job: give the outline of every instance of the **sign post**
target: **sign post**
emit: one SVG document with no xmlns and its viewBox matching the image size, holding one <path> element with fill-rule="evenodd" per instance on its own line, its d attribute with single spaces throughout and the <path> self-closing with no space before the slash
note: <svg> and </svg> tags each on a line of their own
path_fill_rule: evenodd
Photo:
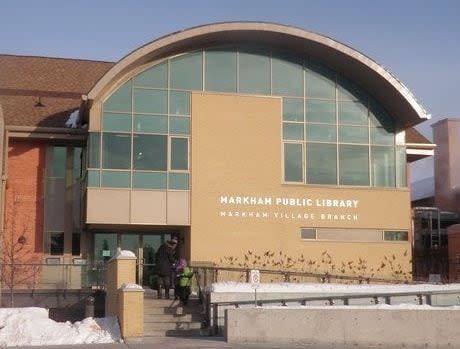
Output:
<svg viewBox="0 0 460 349">
<path fill-rule="evenodd" d="M 254 290 L 254 297 L 255 307 L 257 307 L 257 288 L 259 287 L 260 281 L 260 271 L 258 270 L 250 270 L 249 277 L 249 282 L 250 282 L 252 287 Z"/>
</svg>

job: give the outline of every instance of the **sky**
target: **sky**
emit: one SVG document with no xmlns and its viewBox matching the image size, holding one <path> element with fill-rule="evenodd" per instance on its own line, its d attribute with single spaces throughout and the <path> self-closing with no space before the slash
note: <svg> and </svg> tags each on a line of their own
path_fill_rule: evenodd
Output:
<svg viewBox="0 0 460 349">
<path fill-rule="evenodd" d="M 325 35 L 350 46 L 377 61 L 409 87 L 419 101 L 432 116 L 432 120 L 417 127 L 426 137 L 431 138 L 431 123 L 446 117 L 460 117 L 459 93 L 460 73 L 460 0 L 417 1 L 413 0 L 358 1 L 306 0 L 202 0 L 186 1 L 170 0 L 166 1 L 146 0 L 79 0 L 73 1 L 51 0 L 2 0 L 0 11 L 0 53 L 9 54 L 77 58 L 108 61 L 117 61 L 138 47 L 167 34 L 194 26 L 221 21 L 266 21 L 295 26 Z"/>
</svg>

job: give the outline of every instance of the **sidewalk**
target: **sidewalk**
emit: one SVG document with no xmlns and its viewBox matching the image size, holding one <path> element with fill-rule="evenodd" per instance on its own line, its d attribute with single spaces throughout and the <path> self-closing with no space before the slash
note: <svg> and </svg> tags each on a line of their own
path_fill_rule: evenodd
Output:
<svg viewBox="0 0 460 349">
<path fill-rule="evenodd" d="M 126 343 L 108 344 L 67 345 L 57 346 L 40 346 L 14 347 L 22 349 L 112 349 L 302 349 L 368 349 L 368 347 L 364 348 L 353 345 L 328 345 L 330 346 L 307 344 L 290 345 L 282 344 L 232 344 L 228 343 L 221 337 L 205 337 L 189 338 L 167 337 L 146 337 L 142 340 L 133 340 Z M 400 347 L 390 346 L 380 346 L 379 349 L 401 349 Z M 403 349 L 411 349 L 409 346 Z"/>
</svg>

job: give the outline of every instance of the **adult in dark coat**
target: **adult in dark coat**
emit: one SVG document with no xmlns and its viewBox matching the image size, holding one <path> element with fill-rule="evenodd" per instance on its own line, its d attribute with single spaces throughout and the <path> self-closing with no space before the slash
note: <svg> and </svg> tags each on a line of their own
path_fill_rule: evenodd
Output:
<svg viewBox="0 0 460 349">
<path fill-rule="evenodd" d="M 162 298 L 162 293 L 161 289 L 164 288 L 165 292 L 165 298 L 169 298 L 169 291 L 171 284 L 171 277 L 173 269 L 175 262 L 175 254 L 174 252 L 177 246 L 178 240 L 175 236 L 173 238 L 160 246 L 155 255 L 156 270 L 158 277 L 158 298 Z"/>
</svg>

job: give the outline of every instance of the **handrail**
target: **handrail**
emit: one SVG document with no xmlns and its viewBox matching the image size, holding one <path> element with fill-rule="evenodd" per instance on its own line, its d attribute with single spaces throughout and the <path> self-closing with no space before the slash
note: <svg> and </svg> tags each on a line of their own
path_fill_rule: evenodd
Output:
<svg viewBox="0 0 460 349">
<path fill-rule="evenodd" d="M 391 297 L 415 296 L 419 299 L 419 304 L 423 304 L 422 300 L 423 296 L 427 299 L 425 304 L 431 305 L 431 296 L 440 295 L 458 294 L 458 298 L 460 299 L 460 289 L 456 290 L 423 291 L 392 292 L 358 294 L 339 295 L 335 294 L 324 296 L 316 296 L 296 297 L 292 298 L 286 297 L 282 297 L 270 299 L 261 299 L 257 300 L 257 305 L 259 306 L 264 303 L 276 303 L 281 302 L 283 306 L 286 306 L 286 302 L 297 302 L 304 303 L 314 301 L 329 301 L 330 305 L 336 304 L 330 301 L 332 300 L 340 300 L 344 301 L 344 305 L 348 305 L 345 300 L 356 299 L 370 298 L 374 299 L 374 304 L 379 304 L 378 298 L 385 298 L 385 304 L 391 304 Z M 254 300 L 240 300 L 238 301 L 210 301 L 211 304 L 216 305 L 233 305 L 237 306 L 241 304 L 253 304 Z"/>
<path fill-rule="evenodd" d="M 229 271 L 249 273 L 251 269 L 257 269 L 261 273 L 280 275 L 284 275 L 285 281 L 289 281 L 290 276 L 305 277 L 311 277 L 316 278 L 322 281 L 323 283 L 328 282 L 332 279 L 355 281 L 359 282 L 360 284 L 364 282 L 368 284 L 371 282 L 390 283 L 408 283 L 404 280 L 399 280 L 382 278 L 378 278 L 362 276 L 354 276 L 346 275 L 332 274 L 328 272 L 321 273 L 317 273 L 294 270 L 261 269 L 256 267 L 252 268 L 244 267 L 245 268 L 237 267 L 206 266 L 197 265 L 197 266 L 192 265 L 193 268 L 199 269 L 210 270 L 215 272 L 224 271 Z"/>
<path fill-rule="evenodd" d="M 280 303 L 281 306 L 287 306 L 287 302 L 298 302 L 302 305 L 306 305 L 307 302 L 318 301 L 327 301 L 326 305 L 334 306 L 336 300 L 341 300 L 345 306 L 349 306 L 349 299 L 360 299 L 371 298 L 373 303 L 376 305 L 380 303 L 379 298 L 384 298 L 385 304 L 391 305 L 391 297 L 412 296 L 418 297 L 417 298 L 419 306 L 424 304 L 423 298 L 425 298 L 425 304 L 432 305 L 432 297 L 438 295 L 457 294 L 457 299 L 460 299 L 460 290 L 428 291 L 421 291 L 415 292 L 411 291 L 390 293 L 392 292 L 365 294 L 332 295 L 322 296 L 311 296 L 290 298 L 288 297 L 280 297 L 275 299 L 227 301 L 210 301 L 209 308 L 212 308 L 212 322 L 211 327 L 215 335 L 219 333 L 218 314 L 218 310 L 219 306 L 233 306 L 238 309 L 242 305 L 253 304 L 257 307 L 263 306 L 263 303 Z M 209 315 L 208 321 L 211 321 L 210 314 Z"/>
</svg>

